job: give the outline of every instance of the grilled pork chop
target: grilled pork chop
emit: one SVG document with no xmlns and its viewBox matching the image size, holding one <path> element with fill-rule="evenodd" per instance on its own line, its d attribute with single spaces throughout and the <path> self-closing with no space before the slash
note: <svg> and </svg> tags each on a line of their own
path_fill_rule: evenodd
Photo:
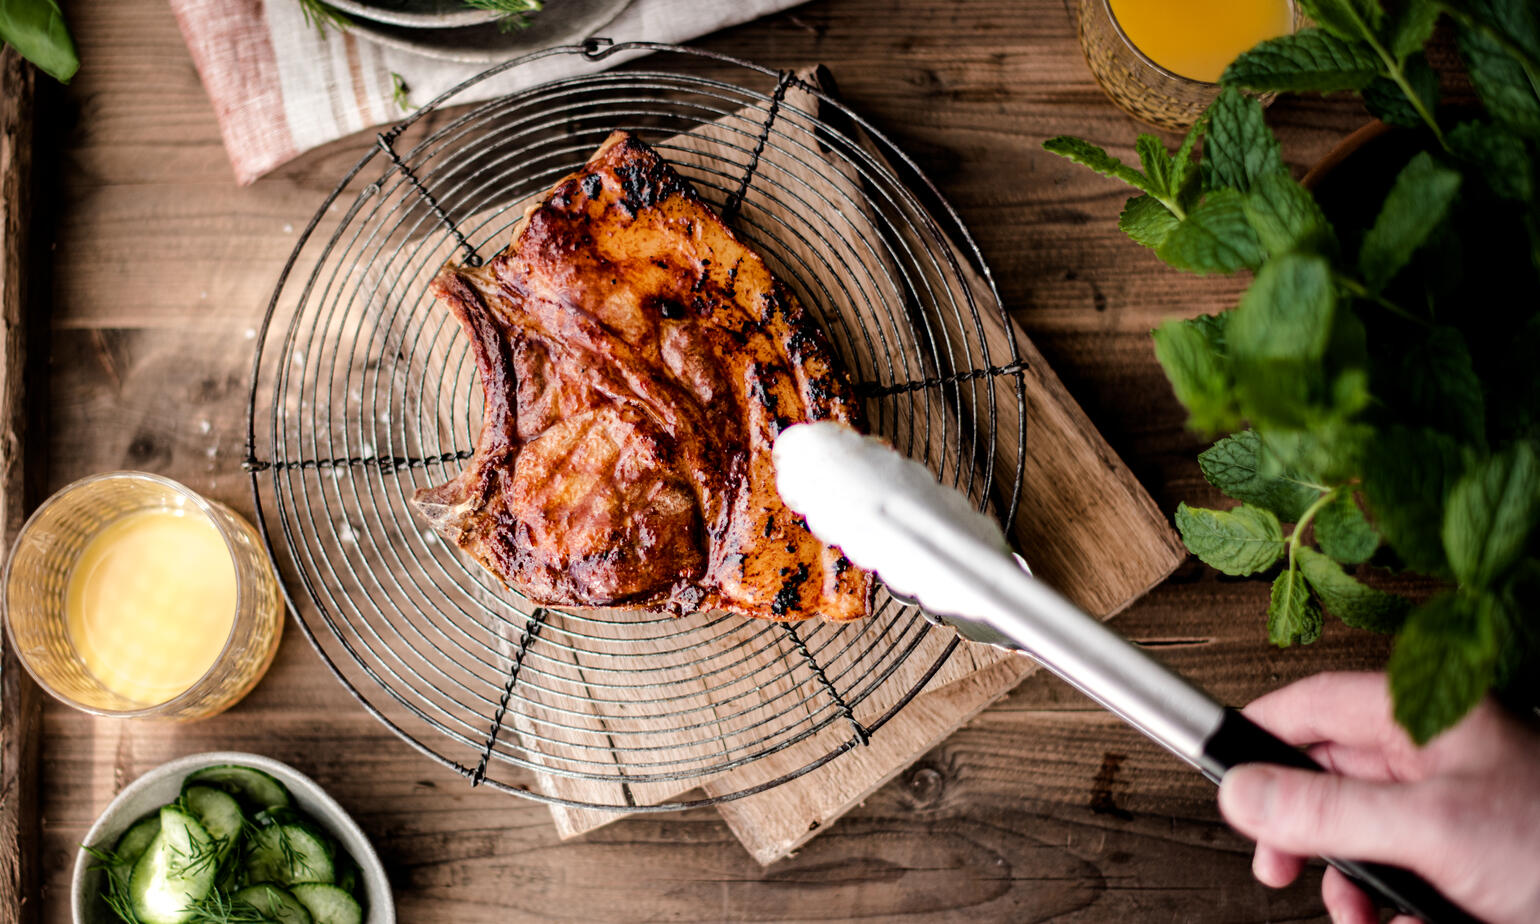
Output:
<svg viewBox="0 0 1540 924">
<path fill-rule="evenodd" d="M 639 607 L 681 613 L 720 608 L 763 620 L 856 619 L 869 614 L 873 578 L 812 536 L 776 492 L 770 448 L 779 430 L 805 420 L 855 421 L 859 410 L 848 382 L 833 365 L 825 339 L 792 295 L 668 164 L 641 141 L 617 131 L 579 171 L 560 181 L 514 228 L 511 245 L 481 267 L 446 266 L 430 289 L 457 317 L 472 346 L 485 398 L 483 424 L 470 465 L 450 483 L 418 491 L 412 501 L 437 530 L 530 600 L 545 605 Z"/>
</svg>

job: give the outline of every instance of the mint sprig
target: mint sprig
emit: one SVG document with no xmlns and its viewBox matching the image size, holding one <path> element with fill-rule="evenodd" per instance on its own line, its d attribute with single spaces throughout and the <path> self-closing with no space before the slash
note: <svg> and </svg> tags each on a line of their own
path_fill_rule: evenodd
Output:
<svg viewBox="0 0 1540 924">
<path fill-rule="evenodd" d="M 1266 633 L 1277 646 L 1305 645 L 1321 635 L 1327 614 L 1352 628 L 1398 634 L 1388 671 L 1397 720 L 1422 742 L 1454 723 L 1493 686 L 1540 703 L 1540 366 L 1540 8 L 1521 0 L 1301 0 L 1317 27 L 1261 43 L 1226 68 L 1223 91 L 1173 155 L 1154 135 L 1136 139 L 1137 169 L 1076 138 L 1055 138 L 1047 147 L 1135 187 L 1118 226 L 1172 267 L 1192 273 L 1255 272 L 1236 308 L 1217 315 L 1164 321 L 1153 333 L 1155 353 L 1196 432 L 1225 435 L 1198 457 L 1204 477 L 1238 505 L 1220 510 L 1180 504 L 1174 518 L 1185 544 L 1200 560 L 1228 575 L 1272 575 Z M 1292 177 L 1259 103 L 1241 91 L 1359 91 L 1372 113 L 1409 129 L 1412 157 L 1392 165 L 1356 212 L 1326 209 Z M 1487 112 L 1448 125 L 1439 120 L 1438 81 L 1422 50 L 1443 15 L 1452 20 L 1463 59 Z M 1421 605 L 1375 586 L 1381 569 L 1418 571 L 1446 586 Z"/>
</svg>

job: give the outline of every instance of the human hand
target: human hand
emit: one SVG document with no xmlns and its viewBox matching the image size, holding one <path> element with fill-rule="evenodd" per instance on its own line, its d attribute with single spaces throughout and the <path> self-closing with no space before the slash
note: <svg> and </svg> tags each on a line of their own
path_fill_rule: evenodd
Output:
<svg viewBox="0 0 1540 924">
<path fill-rule="evenodd" d="M 1258 842 L 1252 867 L 1258 880 L 1277 889 L 1296 879 L 1307 857 L 1323 855 L 1402 866 L 1419 874 L 1455 903 L 1490 924 L 1540 921 L 1540 736 L 1536 729 L 1487 699 L 1458 724 L 1419 749 L 1393 720 L 1386 678 L 1382 673 L 1326 673 L 1307 678 L 1257 699 L 1243 710 L 1246 716 L 1290 744 L 1304 746 L 1327 773 L 1260 765 L 1241 765 L 1225 775 L 1219 791 L 1220 809 L 1230 825 Z M 1380 920 L 1372 901 L 1337 869 L 1326 869 L 1321 896 L 1335 924 L 1375 924 Z M 1396 917 L 1392 924 L 1410 924 L 1413 918 Z"/>
</svg>

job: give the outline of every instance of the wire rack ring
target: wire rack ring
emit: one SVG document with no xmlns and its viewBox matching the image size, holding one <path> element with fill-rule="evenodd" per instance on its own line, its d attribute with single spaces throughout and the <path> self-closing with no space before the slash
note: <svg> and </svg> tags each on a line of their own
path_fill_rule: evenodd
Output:
<svg viewBox="0 0 1540 924">
<path fill-rule="evenodd" d="M 918 612 L 885 596 L 862 623 L 770 624 L 717 613 L 679 619 L 638 612 L 553 609 L 532 605 L 437 538 L 408 505 L 415 490 L 450 479 L 472 452 L 482 410 L 474 363 L 454 321 L 427 294 L 427 282 L 450 258 L 475 265 L 503 247 L 526 202 L 578 167 L 612 130 L 627 129 L 647 140 L 760 252 L 820 322 L 862 397 L 869 426 L 1008 522 L 1017 507 L 1025 451 L 1024 367 L 1005 322 L 1003 343 L 986 335 L 983 312 L 1004 320 L 989 270 L 955 213 L 907 156 L 813 80 L 685 47 L 595 40 L 514 58 L 461 84 L 381 132 L 316 211 L 283 269 L 261 325 L 251 375 L 246 458 L 261 533 L 282 575 L 296 623 L 336 677 L 369 712 L 422 753 L 479 784 L 559 805 L 625 811 L 673 810 L 741 798 L 797 778 L 870 741 L 940 670 L 958 642 L 938 639 Z M 488 99 L 487 81 L 558 56 L 590 62 L 576 73 Z M 780 753 L 798 755 L 789 765 L 745 778 L 730 773 Z M 606 57 L 653 55 L 627 70 L 602 69 Z M 1015 403 L 1014 432 L 998 432 L 1000 400 Z M 1014 448 L 1015 472 L 996 471 L 1000 447 Z"/>
</svg>

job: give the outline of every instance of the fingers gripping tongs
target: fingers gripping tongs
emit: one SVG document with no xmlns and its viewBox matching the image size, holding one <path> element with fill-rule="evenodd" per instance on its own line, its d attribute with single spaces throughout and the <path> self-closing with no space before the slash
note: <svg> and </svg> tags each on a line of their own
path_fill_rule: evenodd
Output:
<svg viewBox="0 0 1540 924">
<path fill-rule="evenodd" d="M 1053 673 L 1196 768 L 1216 784 L 1229 769 L 1245 762 L 1263 762 L 1320 771 L 1310 756 L 1275 737 L 1214 699 L 1031 576 L 1011 551 L 997 522 L 974 509 L 962 494 L 938 484 L 927 468 L 902 456 L 883 443 L 831 422 L 788 427 L 774 445 L 777 485 L 786 505 L 802 516 L 819 540 L 838 546 L 853 563 L 877 573 L 893 594 L 917 601 L 928 620 L 955 628 L 964 638 L 1028 654 Z M 1326 860 L 1384 903 L 1434 924 L 1473 921 L 1420 877 L 1402 868 L 1330 858 Z"/>
</svg>

